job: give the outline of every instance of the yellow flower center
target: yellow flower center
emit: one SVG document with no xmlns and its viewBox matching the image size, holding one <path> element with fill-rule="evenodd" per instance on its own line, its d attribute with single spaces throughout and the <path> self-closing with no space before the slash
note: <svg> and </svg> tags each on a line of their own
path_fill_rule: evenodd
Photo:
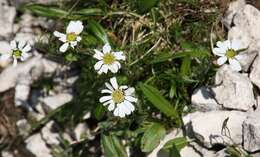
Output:
<svg viewBox="0 0 260 157">
<path fill-rule="evenodd" d="M 236 56 L 236 51 L 233 49 L 228 49 L 226 52 L 226 56 L 228 59 L 232 58 Z"/>
<path fill-rule="evenodd" d="M 103 60 L 104 64 L 110 65 L 114 63 L 116 60 L 115 56 L 111 53 L 106 53 L 105 55 L 104 53 Z"/>
<path fill-rule="evenodd" d="M 112 93 L 112 100 L 116 103 L 120 103 L 124 101 L 124 96 L 125 98 L 123 91 L 121 90 L 114 90 Z"/>
<path fill-rule="evenodd" d="M 67 34 L 66 39 L 67 37 L 67 41 L 76 41 L 77 35 L 74 33 L 71 33 Z"/>
<path fill-rule="evenodd" d="M 18 50 L 14 50 L 12 53 L 12 55 L 18 58 L 22 56 L 22 51 Z"/>
</svg>

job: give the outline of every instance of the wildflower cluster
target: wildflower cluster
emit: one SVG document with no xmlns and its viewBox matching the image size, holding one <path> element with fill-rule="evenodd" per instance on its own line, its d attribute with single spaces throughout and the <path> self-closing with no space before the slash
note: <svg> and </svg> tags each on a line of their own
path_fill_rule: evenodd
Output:
<svg viewBox="0 0 260 157">
<path fill-rule="evenodd" d="M 135 109 L 133 103 L 137 103 L 137 99 L 133 96 L 135 89 L 131 87 L 124 85 L 120 86 L 118 85 L 116 77 L 110 79 L 111 84 L 105 83 L 106 88 L 100 92 L 108 95 L 101 97 L 99 101 L 105 106 L 109 105 L 108 106 L 108 110 L 113 112 L 114 116 L 124 117 L 131 114 Z M 114 74 L 118 72 L 121 67 L 121 63 L 118 61 L 125 61 L 126 57 L 122 51 L 118 51 L 114 52 L 111 47 L 109 43 L 106 43 L 103 47 L 102 51 L 95 49 L 94 50 L 95 53 L 93 57 L 99 61 L 94 65 L 94 69 L 100 74 L 104 73 L 107 74 L 109 70 Z M 60 48 L 60 52 L 64 52 L 68 50 L 69 46 L 74 49 L 74 48 L 81 39 L 80 34 L 83 30 L 83 25 L 81 21 L 71 21 L 67 27 L 66 34 L 61 33 L 57 31 L 53 32 L 54 36 L 58 37 L 64 44 Z"/>
</svg>

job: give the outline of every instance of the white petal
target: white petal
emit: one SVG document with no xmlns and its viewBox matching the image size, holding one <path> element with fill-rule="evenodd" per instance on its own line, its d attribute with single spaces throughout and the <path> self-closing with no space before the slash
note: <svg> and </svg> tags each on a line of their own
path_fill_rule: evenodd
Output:
<svg viewBox="0 0 260 157">
<path fill-rule="evenodd" d="M 118 89 L 118 85 L 116 77 L 114 77 L 110 79 L 111 84 L 114 89 Z"/>
<path fill-rule="evenodd" d="M 117 64 L 111 64 L 113 65 L 109 65 L 109 68 L 112 73 L 117 73 L 118 72 L 118 68 Z"/>
<path fill-rule="evenodd" d="M 113 53 L 115 56 L 117 60 L 125 60 L 126 58 L 124 54 L 122 53 L 124 52 L 119 51 L 121 52 L 115 52 Z"/>
<path fill-rule="evenodd" d="M 83 39 L 79 36 L 77 36 L 76 40 L 79 42 Z"/>
<path fill-rule="evenodd" d="M 106 43 L 103 47 L 103 53 L 109 53 L 111 50 L 111 45 L 110 47 L 109 43 Z"/>
<path fill-rule="evenodd" d="M 114 103 L 110 103 L 109 107 L 108 105 L 108 110 L 110 111 L 114 110 L 115 106 L 115 104 Z"/>
<path fill-rule="evenodd" d="M 116 61 L 113 63 L 116 64 L 118 68 L 118 71 L 121 67 L 121 66 L 120 62 Z"/>
<path fill-rule="evenodd" d="M 100 92 L 102 93 L 106 93 L 111 94 L 113 92 L 111 90 L 105 89 Z"/>
<path fill-rule="evenodd" d="M 21 50 L 23 49 L 26 43 L 25 41 L 20 41 L 18 44 L 18 49 Z"/>
<path fill-rule="evenodd" d="M 223 42 L 223 47 L 227 48 L 228 49 L 232 48 L 231 45 L 231 44 L 230 40 L 227 40 Z"/>
<path fill-rule="evenodd" d="M 122 86 L 120 86 L 119 89 L 123 90 L 128 89 L 128 86 L 124 85 Z"/>
<path fill-rule="evenodd" d="M 133 112 L 135 110 L 135 106 L 130 102 L 126 100 L 125 99 L 124 104 Z"/>
<path fill-rule="evenodd" d="M 84 27 L 81 21 L 70 21 L 69 25 L 67 27 L 66 31 L 67 35 L 69 33 L 74 33 L 78 35 L 79 34 L 82 32 Z"/>
<path fill-rule="evenodd" d="M 99 60 L 102 60 L 103 58 L 103 53 L 102 53 L 98 50 L 94 49 L 95 53 L 93 57 Z"/>
<path fill-rule="evenodd" d="M 226 50 L 224 50 L 221 48 L 214 48 L 213 51 L 214 54 L 218 56 L 224 56 L 226 52 Z"/>
<path fill-rule="evenodd" d="M 67 39 L 66 34 L 61 33 L 57 31 L 56 31 L 52 34 L 54 34 L 54 36 L 58 37 L 60 41 L 65 42 L 67 41 L 66 37 Z"/>
<path fill-rule="evenodd" d="M 116 109 L 115 107 L 114 113 L 113 111 L 114 116 L 119 116 L 119 107 L 118 107 Z"/>
<path fill-rule="evenodd" d="M 126 90 L 125 91 L 125 95 L 130 96 L 128 95 L 132 95 L 135 91 L 135 89 L 131 87 Z"/>
<path fill-rule="evenodd" d="M 229 62 L 232 69 L 236 71 L 241 71 L 242 68 L 241 67 L 240 63 L 235 59 L 229 59 Z"/>
<path fill-rule="evenodd" d="M 22 50 L 22 52 L 27 52 L 31 50 L 31 46 L 28 44 L 26 45 L 25 46 Z"/>
<path fill-rule="evenodd" d="M 233 57 L 239 61 L 244 59 L 244 56 L 242 55 L 235 55 L 237 56 Z"/>
<path fill-rule="evenodd" d="M 112 91 L 114 90 L 112 86 L 108 83 L 106 81 L 105 86 Z"/>
<path fill-rule="evenodd" d="M 99 70 L 103 64 L 103 61 L 98 61 L 94 66 L 95 71 L 96 70 Z"/>
<path fill-rule="evenodd" d="M 17 59 L 15 57 L 13 60 L 13 65 L 14 67 L 17 66 Z"/>
<path fill-rule="evenodd" d="M 104 96 L 99 99 L 99 100 L 102 104 L 104 102 L 112 99 L 112 96 Z"/>
<path fill-rule="evenodd" d="M 10 43 L 11 48 L 14 50 L 18 49 L 17 48 L 17 44 L 15 40 L 12 40 Z"/>
<path fill-rule="evenodd" d="M 236 51 L 241 49 L 240 42 L 240 41 L 233 39 L 231 43 L 231 48 L 235 50 Z"/>
<path fill-rule="evenodd" d="M 108 101 L 103 103 L 103 106 L 105 106 L 112 103 L 115 103 L 111 100 Z"/>
<path fill-rule="evenodd" d="M 98 72 L 98 74 L 100 74 L 105 73 L 105 75 L 108 71 L 108 66 L 106 65 L 102 65 L 102 66 Z"/>
<path fill-rule="evenodd" d="M 63 52 L 67 51 L 69 44 L 68 43 L 64 43 L 60 48 L 60 51 Z"/>
<path fill-rule="evenodd" d="M 222 65 L 227 61 L 227 57 L 225 56 L 218 58 L 217 63 L 218 65 Z"/>
<path fill-rule="evenodd" d="M 77 41 L 71 41 L 70 44 L 73 49 L 77 44 Z"/>
<path fill-rule="evenodd" d="M 131 96 L 125 96 L 125 99 L 131 102 L 137 102 L 137 99 Z"/>
<path fill-rule="evenodd" d="M 121 118 L 125 117 L 125 113 L 126 111 L 124 107 L 123 108 L 123 104 L 119 104 L 118 111 L 119 109 L 119 117 L 121 117 Z"/>
<path fill-rule="evenodd" d="M 5 61 L 7 60 L 12 56 L 11 53 L 4 53 L 6 54 L 2 54 L 0 57 L 0 60 Z"/>
<path fill-rule="evenodd" d="M 23 61 L 27 60 L 30 56 L 31 55 L 25 52 L 22 52 L 21 57 L 22 62 Z"/>
<path fill-rule="evenodd" d="M 122 107 L 121 107 L 123 111 L 126 115 L 130 115 L 131 113 L 130 107 L 129 109 L 127 105 L 123 103 Z"/>
</svg>

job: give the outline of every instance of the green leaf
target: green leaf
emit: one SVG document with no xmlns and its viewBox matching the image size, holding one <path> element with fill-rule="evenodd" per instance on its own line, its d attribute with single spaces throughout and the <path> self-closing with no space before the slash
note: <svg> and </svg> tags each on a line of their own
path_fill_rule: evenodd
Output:
<svg viewBox="0 0 260 157">
<path fill-rule="evenodd" d="M 101 136 L 101 141 L 104 151 L 106 157 L 127 157 L 127 154 L 124 147 L 123 146 L 116 136 L 111 135 L 107 135 L 103 134 Z"/>
<path fill-rule="evenodd" d="M 94 111 L 94 117 L 98 120 L 102 119 L 103 116 L 105 112 L 104 106 L 102 104 L 98 104 Z"/>
<path fill-rule="evenodd" d="M 183 58 L 180 71 L 183 77 L 184 76 L 189 76 L 189 75 L 191 72 L 191 61 L 190 57 L 187 57 Z"/>
<path fill-rule="evenodd" d="M 149 127 L 147 128 L 141 140 L 141 148 L 143 152 L 149 152 L 153 150 L 160 142 L 161 139 L 165 136 L 166 132 L 166 131 L 163 125 L 162 125 L 158 123 L 154 123 Z"/>
<path fill-rule="evenodd" d="M 102 43 L 109 43 L 109 41 L 106 33 L 104 29 L 100 24 L 93 20 L 90 20 L 88 23 L 88 28 L 92 34 L 96 36 L 96 37 L 102 41 L 104 42 Z"/>
<path fill-rule="evenodd" d="M 173 106 L 160 94 L 159 90 L 152 86 L 145 84 L 141 84 L 140 86 L 142 91 L 149 101 L 158 109 L 166 115 L 166 116 L 175 118 L 175 119 L 179 120 L 179 116 L 177 112 Z"/>
<path fill-rule="evenodd" d="M 180 153 L 176 146 L 174 145 L 173 145 L 171 150 L 170 151 L 170 157 L 181 157 Z"/>
<path fill-rule="evenodd" d="M 32 11 L 35 15 L 36 14 L 39 16 L 43 16 L 51 18 L 60 18 L 64 17 L 68 15 L 68 12 L 64 10 L 57 8 L 59 7 L 52 6 L 48 6 L 37 4 L 29 4 L 31 5 L 26 5 L 22 8 Z"/>
<path fill-rule="evenodd" d="M 78 14 L 86 16 L 102 15 L 105 13 L 100 9 L 98 8 L 84 8 L 86 9 L 82 9 L 78 11 L 72 13 L 74 14 Z"/>
<path fill-rule="evenodd" d="M 174 144 L 176 147 L 179 151 L 186 146 L 187 146 L 188 142 L 186 138 L 184 137 L 178 137 L 169 141 L 164 145 L 163 149 L 171 149 L 173 146 Z"/>
<path fill-rule="evenodd" d="M 139 12 L 144 13 L 148 12 L 149 11 L 158 4 L 159 0 L 136 0 L 135 2 L 137 7 L 139 11 Z"/>
<path fill-rule="evenodd" d="M 178 59 L 188 57 L 196 57 L 201 58 L 205 57 L 209 55 L 207 51 L 203 50 L 195 49 L 193 51 L 177 52 L 173 53 L 175 54 L 165 53 L 165 52 L 155 57 L 156 58 L 149 63 L 154 64 L 164 62 L 170 60 Z"/>
</svg>

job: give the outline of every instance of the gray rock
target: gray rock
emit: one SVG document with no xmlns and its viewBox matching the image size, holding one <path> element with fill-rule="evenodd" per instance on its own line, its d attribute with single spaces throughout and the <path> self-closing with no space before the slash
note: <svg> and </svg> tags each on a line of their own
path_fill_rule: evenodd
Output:
<svg viewBox="0 0 260 157">
<path fill-rule="evenodd" d="M 59 139 L 60 139 L 59 133 L 54 132 L 53 129 L 54 128 L 55 128 L 54 124 L 55 125 L 54 121 L 51 121 L 49 122 L 43 127 L 41 131 L 42 137 L 45 141 L 47 144 L 52 145 L 59 145 L 60 143 Z"/>
<path fill-rule="evenodd" d="M 259 109 L 255 111 L 248 114 L 248 116 L 244 122 L 243 123 L 243 147 L 246 151 L 251 152 L 255 152 L 260 150 L 260 126 L 259 122 L 260 116 L 260 111 Z"/>
<path fill-rule="evenodd" d="M 2 37 L 6 38 L 10 36 L 13 30 L 13 26 L 14 20 L 16 13 L 16 9 L 13 7 L 7 5 L 6 1 L 1 0 L 0 3 L 0 38 Z"/>
<path fill-rule="evenodd" d="M 223 23 L 224 23 L 226 27 L 230 28 L 231 25 L 233 21 L 233 19 L 237 12 L 245 6 L 246 4 L 245 0 L 236 0 L 238 1 L 234 1 L 229 4 L 229 7 L 225 14 L 224 18 L 223 19 Z"/>
<path fill-rule="evenodd" d="M 43 98 L 42 103 L 43 101 L 44 107 L 48 110 L 54 110 L 63 105 L 71 101 L 73 97 L 72 94 L 66 93 L 62 93 L 52 96 L 50 96 Z"/>
<path fill-rule="evenodd" d="M 25 144 L 26 142 L 26 147 L 29 151 L 35 155 L 35 157 L 54 157 L 51 155 L 51 151 L 47 146 L 45 142 L 42 138 L 40 133 L 36 134 L 35 134 L 31 136 L 27 139 L 26 138 Z"/>
<path fill-rule="evenodd" d="M 252 66 L 252 69 L 250 75 L 250 79 L 259 89 L 260 87 L 260 57 L 258 56 L 254 62 Z"/>
<path fill-rule="evenodd" d="M 26 135 L 27 137 L 31 128 L 31 126 L 26 119 L 20 119 L 22 120 L 18 120 L 16 123 L 17 129 L 18 127 L 19 134 L 25 137 Z"/>
<path fill-rule="evenodd" d="M 211 151 L 201 146 L 194 142 L 191 142 L 190 144 L 182 149 L 181 148 L 181 152 L 180 150 L 181 157 L 202 157 L 200 156 L 207 157 L 216 157 L 216 155 L 214 151 Z"/>
<path fill-rule="evenodd" d="M 27 101 L 29 97 L 30 91 L 30 86 L 32 83 L 31 77 L 28 75 L 21 74 L 20 76 L 19 74 L 19 79 L 17 80 L 17 84 L 15 88 L 15 106 L 23 106 L 27 108 L 29 108 Z"/>
<path fill-rule="evenodd" d="M 205 147 L 210 148 L 217 144 L 228 145 L 238 144 L 242 144 L 242 124 L 243 122 L 246 118 L 246 113 L 238 111 L 211 111 L 209 112 L 197 112 L 189 114 L 183 118 L 184 123 L 187 127 L 187 132 L 190 137 L 194 137 L 200 141 Z"/>
<path fill-rule="evenodd" d="M 254 96 L 253 90 L 253 86 L 248 77 L 242 74 L 232 70 L 229 66 L 225 65 L 224 64 L 217 72 L 215 79 L 215 84 L 219 86 L 216 87 L 212 89 L 215 93 L 215 97 L 218 103 L 223 105 L 224 108 L 230 109 L 247 111 L 251 109 L 256 103 Z"/>
<path fill-rule="evenodd" d="M 14 154 L 8 151 L 2 151 L 1 153 L 2 157 L 14 157 Z"/>
<path fill-rule="evenodd" d="M 201 87 L 197 89 L 193 92 L 191 99 L 192 104 L 197 110 L 202 111 L 220 110 L 221 109 L 221 105 L 220 105 L 216 102 L 214 98 L 214 94 L 211 88 L 203 87 Z"/>
</svg>

